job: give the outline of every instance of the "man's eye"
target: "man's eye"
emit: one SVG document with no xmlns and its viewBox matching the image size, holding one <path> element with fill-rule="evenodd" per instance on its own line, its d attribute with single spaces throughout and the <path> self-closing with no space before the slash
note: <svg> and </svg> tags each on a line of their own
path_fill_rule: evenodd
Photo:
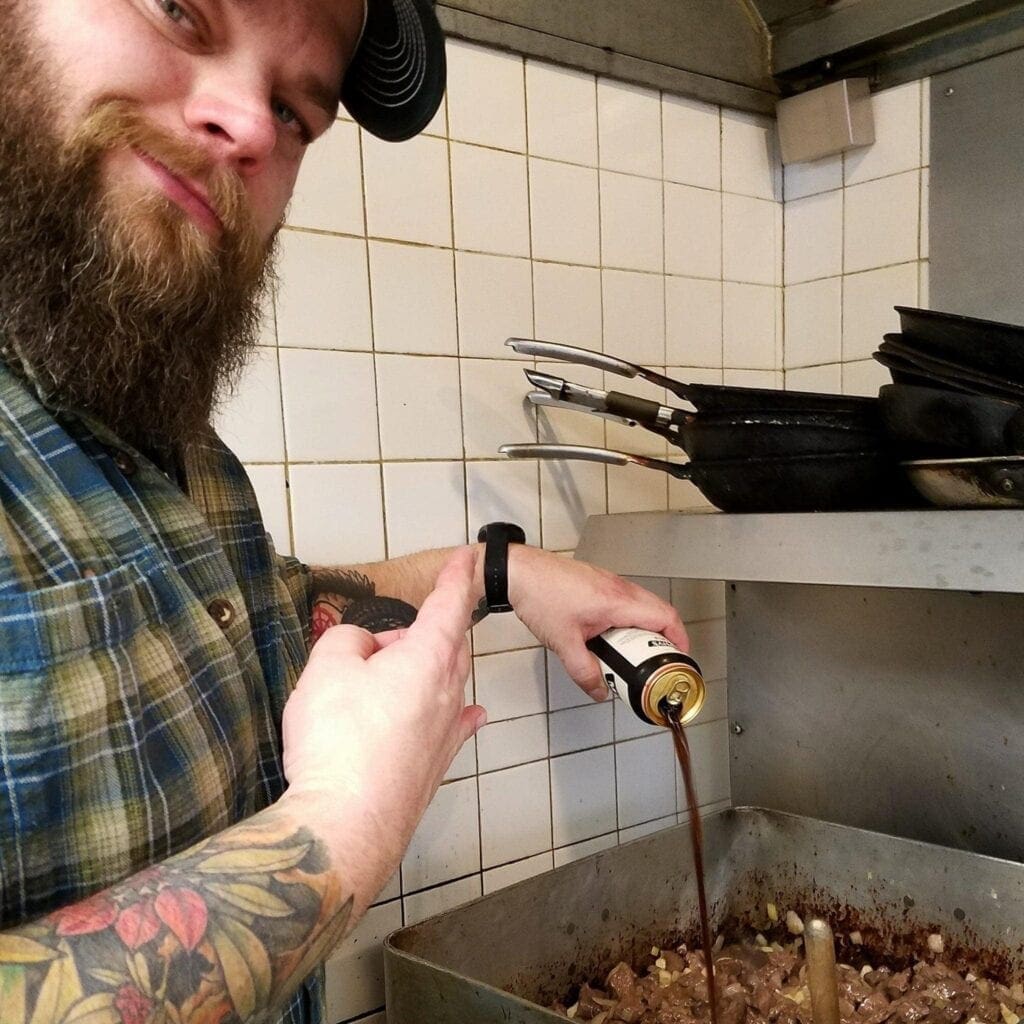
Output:
<svg viewBox="0 0 1024 1024">
<path fill-rule="evenodd" d="M 275 115 L 281 123 L 300 132 L 305 136 L 307 132 L 306 126 L 302 123 L 294 109 L 284 103 L 279 101 L 274 101 L 273 106 Z"/>
<path fill-rule="evenodd" d="M 158 5 L 162 11 L 166 14 L 169 19 L 177 23 L 181 23 L 191 21 L 190 16 L 183 6 L 175 0 L 158 0 Z"/>
</svg>

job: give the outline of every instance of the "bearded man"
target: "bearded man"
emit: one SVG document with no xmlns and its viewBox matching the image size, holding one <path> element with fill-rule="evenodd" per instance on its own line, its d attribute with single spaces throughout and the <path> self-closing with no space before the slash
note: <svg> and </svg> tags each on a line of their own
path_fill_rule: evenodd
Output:
<svg viewBox="0 0 1024 1024">
<path fill-rule="evenodd" d="M 469 662 L 465 634 L 475 610 L 515 610 L 589 694 L 605 696 L 600 672 L 584 641 L 612 625 L 641 625 L 685 645 L 685 632 L 670 606 L 607 573 L 530 548 L 505 524 L 492 524 L 484 544 L 355 568 L 312 568 L 275 554 L 242 467 L 209 428 L 211 409 L 253 348 L 262 296 L 272 278 L 274 244 L 305 150 L 332 125 L 340 99 L 365 129 L 396 142 L 418 133 L 435 113 L 444 89 L 444 41 L 428 0 L 0 0 L 0 742 L 0 1022 L 9 1023 L 320 1021 L 320 965 L 392 875 L 423 812 L 462 743 L 483 724 L 486 712 L 463 701 Z"/>
</svg>

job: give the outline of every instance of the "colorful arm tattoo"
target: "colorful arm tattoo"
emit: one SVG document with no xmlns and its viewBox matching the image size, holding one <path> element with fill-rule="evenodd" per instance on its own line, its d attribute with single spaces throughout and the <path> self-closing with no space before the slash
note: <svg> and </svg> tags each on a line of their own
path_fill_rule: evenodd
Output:
<svg viewBox="0 0 1024 1024">
<path fill-rule="evenodd" d="M 312 642 L 316 642 L 326 629 L 341 623 L 357 625 L 373 633 L 406 628 L 416 619 L 417 609 L 398 598 L 377 596 L 375 586 L 369 578 L 354 571 L 334 569 L 314 569 L 314 599 L 312 619 Z"/>
<path fill-rule="evenodd" d="M 346 609 L 355 602 L 370 599 L 376 596 L 375 584 L 366 575 L 350 570 L 322 567 L 313 567 L 312 643 L 316 642 L 327 629 L 342 622 Z"/>
<path fill-rule="evenodd" d="M 0 933 L 0 1020 L 6 1024 L 239 1024 L 270 1019 L 311 972 L 345 934 L 354 901 L 344 898 L 321 843 L 281 815 L 269 810 L 111 888 L 31 924 Z"/>
</svg>

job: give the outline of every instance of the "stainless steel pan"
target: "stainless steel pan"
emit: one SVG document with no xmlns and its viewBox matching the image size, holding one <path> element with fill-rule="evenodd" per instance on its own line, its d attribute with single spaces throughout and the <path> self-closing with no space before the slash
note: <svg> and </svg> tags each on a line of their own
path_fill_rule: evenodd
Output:
<svg viewBox="0 0 1024 1024">
<path fill-rule="evenodd" d="M 939 460 L 920 460 L 903 463 L 911 483 L 931 504 L 946 508 L 1024 508 L 1024 456 L 993 457 Z"/>
<path fill-rule="evenodd" d="M 603 977 L 617 961 L 639 962 L 654 944 L 696 933 L 697 896 L 690 856 L 690 825 L 681 825 L 570 863 L 390 935 L 385 946 L 388 1019 L 391 1024 L 565 1024 L 565 1019 L 544 1008 L 584 981 Z M 708 894 L 716 929 L 729 934 L 765 927 L 767 904 L 825 916 L 840 933 L 840 954 L 852 956 L 846 934 L 859 929 L 863 944 L 857 952 L 867 961 L 916 959 L 926 952 L 929 933 L 943 935 L 947 962 L 1012 981 L 1024 972 L 1024 867 L 1018 863 L 766 810 L 739 808 L 708 816 L 704 823 Z"/>
</svg>

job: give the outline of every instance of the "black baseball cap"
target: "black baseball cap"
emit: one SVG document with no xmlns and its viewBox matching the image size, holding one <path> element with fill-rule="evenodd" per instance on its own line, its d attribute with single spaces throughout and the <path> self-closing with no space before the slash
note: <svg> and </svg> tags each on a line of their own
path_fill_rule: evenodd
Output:
<svg viewBox="0 0 1024 1024">
<path fill-rule="evenodd" d="M 431 0 L 367 0 L 366 19 L 361 39 L 342 83 L 341 102 L 357 123 L 383 140 L 397 142 L 411 138 L 424 129 L 437 112 L 444 94 L 446 82 L 446 62 L 444 37 Z"/>
</svg>

